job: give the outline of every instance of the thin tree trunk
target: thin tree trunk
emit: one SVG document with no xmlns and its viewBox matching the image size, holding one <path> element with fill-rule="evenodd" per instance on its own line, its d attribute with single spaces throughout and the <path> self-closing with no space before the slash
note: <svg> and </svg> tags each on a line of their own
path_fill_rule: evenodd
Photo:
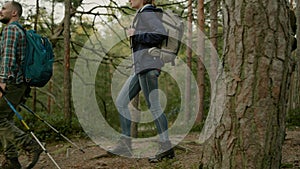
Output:
<svg viewBox="0 0 300 169">
<path fill-rule="evenodd" d="M 218 75 L 216 86 L 213 95 L 210 114 L 216 115 L 207 119 L 205 126 L 200 138 L 203 143 L 203 150 L 201 151 L 202 163 L 201 167 L 218 169 L 223 168 L 228 168 L 235 169 L 239 168 L 256 169 L 273 169 L 280 168 L 282 146 L 285 134 L 285 122 L 287 95 L 287 89 L 289 70 L 289 62 L 290 56 L 288 6 L 287 1 L 283 0 L 252 0 L 251 2 L 230 0 L 223 1 L 224 25 L 224 53 L 222 59 L 222 70 Z M 212 122 L 216 126 L 211 126 Z"/>
<path fill-rule="evenodd" d="M 298 67 L 297 66 L 298 70 L 298 77 L 300 74 L 300 2 L 298 1 L 296 1 L 296 7 L 295 11 L 296 17 L 296 21 L 297 27 L 296 31 L 297 43 L 296 56 L 295 60 L 296 58 L 296 63 Z M 299 101 L 298 104 L 300 104 Z M 298 99 L 300 100 L 299 97 Z"/>
<path fill-rule="evenodd" d="M 52 0 L 52 4 L 51 17 L 51 27 L 53 28 L 54 26 L 54 14 L 55 4 L 55 0 Z M 47 107 L 48 113 L 52 113 L 52 105 L 53 101 L 51 96 L 48 96 L 47 103 Z M 48 92 L 51 93 L 53 92 L 53 77 L 52 80 L 49 81 L 49 83 Z M 53 29 L 51 29 L 52 32 L 51 33 L 53 34 Z M 52 70 L 55 71 L 55 70 L 56 69 Z"/>
<path fill-rule="evenodd" d="M 300 35 L 300 2 L 298 1 L 296 1 L 296 6 L 295 11 L 296 19 L 297 31 L 296 29 L 297 46 L 295 58 L 295 70 L 293 73 L 294 77 L 292 83 L 294 87 L 291 92 L 292 98 L 293 99 L 289 101 L 293 103 L 292 106 L 293 110 L 298 109 L 300 109 L 300 90 L 299 92 L 300 84 L 299 80 L 300 76 Z M 292 112 L 300 114 L 300 112 L 298 111 L 294 111 Z M 296 116 L 298 115 L 294 114 L 292 114 Z"/>
<path fill-rule="evenodd" d="M 204 95 L 205 87 L 204 83 L 205 77 L 205 67 L 203 63 L 205 59 L 204 51 L 205 45 L 205 23 L 204 4 L 204 0 L 198 0 L 198 21 L 199 29 L 196 31 L 200 31 L 198 33 L 198 40 L 197 51 L 198 49 L 197 55 L 198 53 L 197 60 L 197 81 L 199 92 L 199 109 L 196 118 L 195 123 L 198 124 L 203 120 L 204 108 Z"/>
<path fill-rule="evenodd" d="M 218 55 L 213 51 L 218 51 L 218 12 L 219 0 L 211 0 L 210 3 L 210 11 L 209 9 L 210 15 L 210 37 L 210 41 L 212 45 L 216 50 L 211 50 L 210 57 L 210 66 L 208 69 L 210 77 L 209 76 L 211 83 L 214 83 L 217 75 L 218 59 Z"/>
<path fill-rule="evenodd" d="M 188 3 L 188 33 L 187 38 L 187 52 L 186 50 L 187 56 L 187 65 L 192 71 L 192 49 L 191 51 L 192 43 L 192 26 L 193 18 L 192 13 L 193 9 L 192 4 L 192 0 L 189 0 Z M 191 89 L 191 72 L 189 71 L 187 71 L 186 78 L 186 96 L 185 101 L 186 99 L 185 112 L 185 122 L 188 122 L 190 119 L 191 114 L 190 111 L 190 107 L 191 93 L 190 95 Z"/>
<path fill-rule="evenodd" d="M 37 27 L 39 18 L 39 0 L 36 0 L 36 13 L 35 17 L 34 30 L 37 31 Z M 33 102 L 32 109 L 35 113 L 36 111 L 36 106 L 37 98 L 36 89 L 34 86 L 32 89 L 32 98 Z"/>
<path fill-rule="evenodd" d="M 71 112 L 71 88 L 70 69 L 70 14 L 71 4 L 70 0 L 65 0 L 65 12 L 64 31 L 64 47 L 65 51 L 64 62 L 64 111 L 65 119 L 67 123 L 68 126 L 71 126 L 72 113 Z"/>
</svg>

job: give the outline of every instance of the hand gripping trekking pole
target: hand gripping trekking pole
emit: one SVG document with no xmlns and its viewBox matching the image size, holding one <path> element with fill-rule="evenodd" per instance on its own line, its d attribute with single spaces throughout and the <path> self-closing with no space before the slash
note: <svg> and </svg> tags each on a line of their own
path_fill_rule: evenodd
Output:
<svg viewBox="0 0 300 169">
<path fill-rule="evenodd" d="M 53 126 L 43 119 L 36 113 L 32 111 L 29 107 L 22 103 L 19 105 L 21 106 L 27 110 L 29 112 L 39 119 L 39 120 L 43 122 L 48 126 L 55 132 L 58 134 L 67 141 L 82 152 L 84 153 L 86 152 L 79 147 L 79 146 L 74 143 L 60 132 L 56 129 Z"/>
<path fill-rule="evenodd" d="M 52 162 L 53 162 L 58 169 L 62 169 L 60 167 L 49 153 L 43 145 L 31 130 L 28 125 L 27 125 L 23 119 L 23 118 L 15 108 L 10 101 L 6 98 L 5 93 L 1 87 L 0 86 L 0 91 L 2 94 L 2 98 L 6 101 L 9 106 L 26 129 L 27 130 L 29 131 L 32 136 L 37 142 L 39 145 L 48 156 Z"/>
</svg>

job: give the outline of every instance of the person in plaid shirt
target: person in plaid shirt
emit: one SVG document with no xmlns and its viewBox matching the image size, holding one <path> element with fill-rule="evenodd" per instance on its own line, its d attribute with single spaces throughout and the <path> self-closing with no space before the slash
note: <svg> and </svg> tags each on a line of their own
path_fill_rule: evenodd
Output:
<svg viewBox="0 0 300 169">
<path fill-rule="evenodd" d="M 0 49 L 0 87 L 5 91 L 7 99 L 15 106 L 19 105 L 24 95 L 28 86 L 23 82 L 22 63 L 24 59 L 26 51 L 26 36 L 24 31 L 17 26 L 19 19 L 22 14 L 22 7 L 20 3 L 13 1 L 9 1 L 3 5 L 0 11 L 0 21 L 6 25 L 3 29 L 1 34 Z M 24 150 L 28 156 L 29 164 L 24 168 L 32 168 L 37 162 L 43 150 L 35 140 L 27 133 L 26 133 L 14 125 L 13 120 L 14 113 L 2 97 L 2 93 L 0 91 L 0 139 L 3 146 L 5 159 L 2 163 L 2 168 L 9 169 L 18 169 L 22 167 L 18 159 L 18 154 L 17 147 L 18 147 Z"/>
</svg>

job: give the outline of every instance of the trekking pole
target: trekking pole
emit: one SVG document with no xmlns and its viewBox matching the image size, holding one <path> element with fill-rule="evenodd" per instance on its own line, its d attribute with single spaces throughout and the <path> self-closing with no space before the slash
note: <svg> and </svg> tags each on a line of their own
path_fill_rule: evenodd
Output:
<svg viewBox="0 0 300 169">
<path fill-rule="evenodd" d="M 29 107 L 22 103 L 20 105 L 24 108 L 29 112 L 39 119 L 39 120 L 43 122 L 48 126 L 54 131 L 67 141 L 82 152 L 84 153 L 86 152 L 79 147 L 79 146 L 74 143 L 60 132 L 56 129 L 53 126 L 43 119 L 36 113 L 32 111 Z"/>
<path fill-rule="evenodd" d="M 23 119 L 23 118 L 18 112 L 9 100 L 6 98 L 5 93 L 1 87 L 0 86 L 0 90 L 2 94 L 2 98 L 6 101 L 9 106 L 13 111 L 26 129 L 27 130 L 29 131 L 32 136 L 37 142 L 39 145 L 48 156 L 50 159 L 55 165 L 58 169 L 62 169 L 60 167 L 49 153 L 47 150 L 35 135 Z"/>
</svg>

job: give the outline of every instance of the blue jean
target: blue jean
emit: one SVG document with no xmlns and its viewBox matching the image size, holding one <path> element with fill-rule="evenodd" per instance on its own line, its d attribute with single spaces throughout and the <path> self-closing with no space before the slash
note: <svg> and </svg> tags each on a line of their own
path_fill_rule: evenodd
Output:
<svg viewBox="0 0 300 169">
<path fill-rule="evenodd" d="M 169 140 L 168 135 L 168 123 L 167 119 L 165 115 L 162 111 L 161 106 L 159 101 L 158 88 L 158 78 L 161 73 L 157 70 L 151 70 L 144 73 L 131 75 L 123 86 L 118 96 L 116 101 L 116 105 L 120 115 L 120 123 L 122 130 L 122 134 L 126 136 L 131 136 L 131 117 L 130 112 L 128 106 L 131 100 L 142 90 L 146 100 L 147 105 L 153 116 L 155 125 L 156 125 L 157 131 L 160 137 L 160 142 L 164 142 Z"/>
</svg>

